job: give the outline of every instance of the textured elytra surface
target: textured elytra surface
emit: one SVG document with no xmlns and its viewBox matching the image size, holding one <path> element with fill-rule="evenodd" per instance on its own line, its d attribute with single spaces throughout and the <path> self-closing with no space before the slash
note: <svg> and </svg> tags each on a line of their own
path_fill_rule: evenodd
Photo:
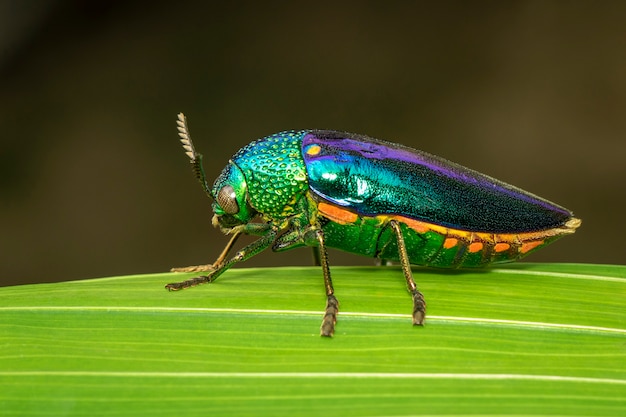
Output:
<svg viewBox="0 0 626 417">
<path fill-rule="evenodd" d="M 350 209 L 362 215 L 398 214 L 448 227 L 476 232 L 507 233 L 529 232 L 560 227 L 572 218 L 572 213 L 562 207 L 521 189 L 436 156 L 400 145 L 350 133 L 330 131 L 313 131 L 303 138 L 303 148 L 315 150 L 303 154 L 307 170 L 311 189 L 327 201 Z"/>
</svg>

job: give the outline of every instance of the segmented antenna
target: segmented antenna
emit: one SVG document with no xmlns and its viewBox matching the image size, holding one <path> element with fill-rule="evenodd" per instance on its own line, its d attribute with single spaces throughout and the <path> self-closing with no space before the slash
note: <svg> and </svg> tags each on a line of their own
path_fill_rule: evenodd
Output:
<svg viewBox="0 0 626 417">
<path fill-rule="evenodd" d="M 176 121 L 177 125 L 178 134 L 186 154 L 189 158 L 193 168 L 194 173 L 206 194 L 210 197 L 213 198 L 206 180 L 205 174 L 202 165 L 202 155 L 196 151 L 190 136 L 186 118 L 183 113 L 179 113 Z"/>
</svg>

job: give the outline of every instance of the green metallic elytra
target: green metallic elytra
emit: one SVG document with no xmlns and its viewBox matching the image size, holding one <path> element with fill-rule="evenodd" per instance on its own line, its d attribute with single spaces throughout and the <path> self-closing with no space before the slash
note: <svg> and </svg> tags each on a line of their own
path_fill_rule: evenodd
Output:
<svg viewBox="0 0 626 417">
<path fill-rule="evenodd" d="M 334 295 L 326 248 L 331 247 L 366 256 L 399 261 L 413 302 L 413 324 L 423 324 L 426 304 L 413 279 L 410 264 L 417 264 L 446 268 L 477 267 L 519 259 L 565 235 L 573 233 L 580 223 L 569 211 L 546 200 L 500 181 L 432 155 L 399 145 L 359 135 L 340 132 L 311 130 L 283 132 L 254 141 L 236 153 L 209 190 L 201 164 L 201 155 L 196 152 L 191 141 L 184 116 L 180 113 L 178 123 L 179 135 L 204 190 L 213 200 L 213 224 L 232 237 L 222 253 L 213 264 L 173 269 L 173 271 L 208 271 L 209 274 L 165 286 L 170 290 L 177 290 L 214 280 L 234 264 L 244 261 L 270 247 L 277 252 L 304 246 L 315 247 L 323 273 L 327 304 L 320 332 L 322 336 L 332 336 L 338 311 L 338 302 Z M 241 249 L 232 258 L 227 256 L 241 234 L 259 236 L 258 240 Z"/>
</svg>

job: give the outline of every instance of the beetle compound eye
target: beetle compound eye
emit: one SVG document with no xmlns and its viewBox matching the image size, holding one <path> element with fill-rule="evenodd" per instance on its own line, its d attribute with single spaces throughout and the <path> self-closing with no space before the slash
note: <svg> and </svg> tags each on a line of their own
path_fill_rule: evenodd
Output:
<svg viewBox="0 0 626 417">
<path fill-rule="evenodd" d="M 236 197 L 236 194 L 232 186 L 226 185 L 219 190 L 217 197 L 217 201 L 220 207 L 228 214 L 235 214 L 239 212 L 239 208 Z"/>
</svg>

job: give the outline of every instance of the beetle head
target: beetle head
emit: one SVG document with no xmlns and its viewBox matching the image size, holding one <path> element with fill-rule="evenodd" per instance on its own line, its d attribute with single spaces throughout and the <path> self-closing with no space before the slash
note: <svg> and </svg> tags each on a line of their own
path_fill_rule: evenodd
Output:
<svg viewBox="0 0 626 417">
<path fill-rule="evenodd" d="M 250 205 L 248 201 L 248 190 L 245 176 L 241 169 L 231 160 L 214 183 L 213 188 L 211 193 L 214 199 L 213 206 L 214 215 L 213 220 L 213 224 L 227 231 L 237 226 L 247 224 L 257 213 Z"/>
</svg>

